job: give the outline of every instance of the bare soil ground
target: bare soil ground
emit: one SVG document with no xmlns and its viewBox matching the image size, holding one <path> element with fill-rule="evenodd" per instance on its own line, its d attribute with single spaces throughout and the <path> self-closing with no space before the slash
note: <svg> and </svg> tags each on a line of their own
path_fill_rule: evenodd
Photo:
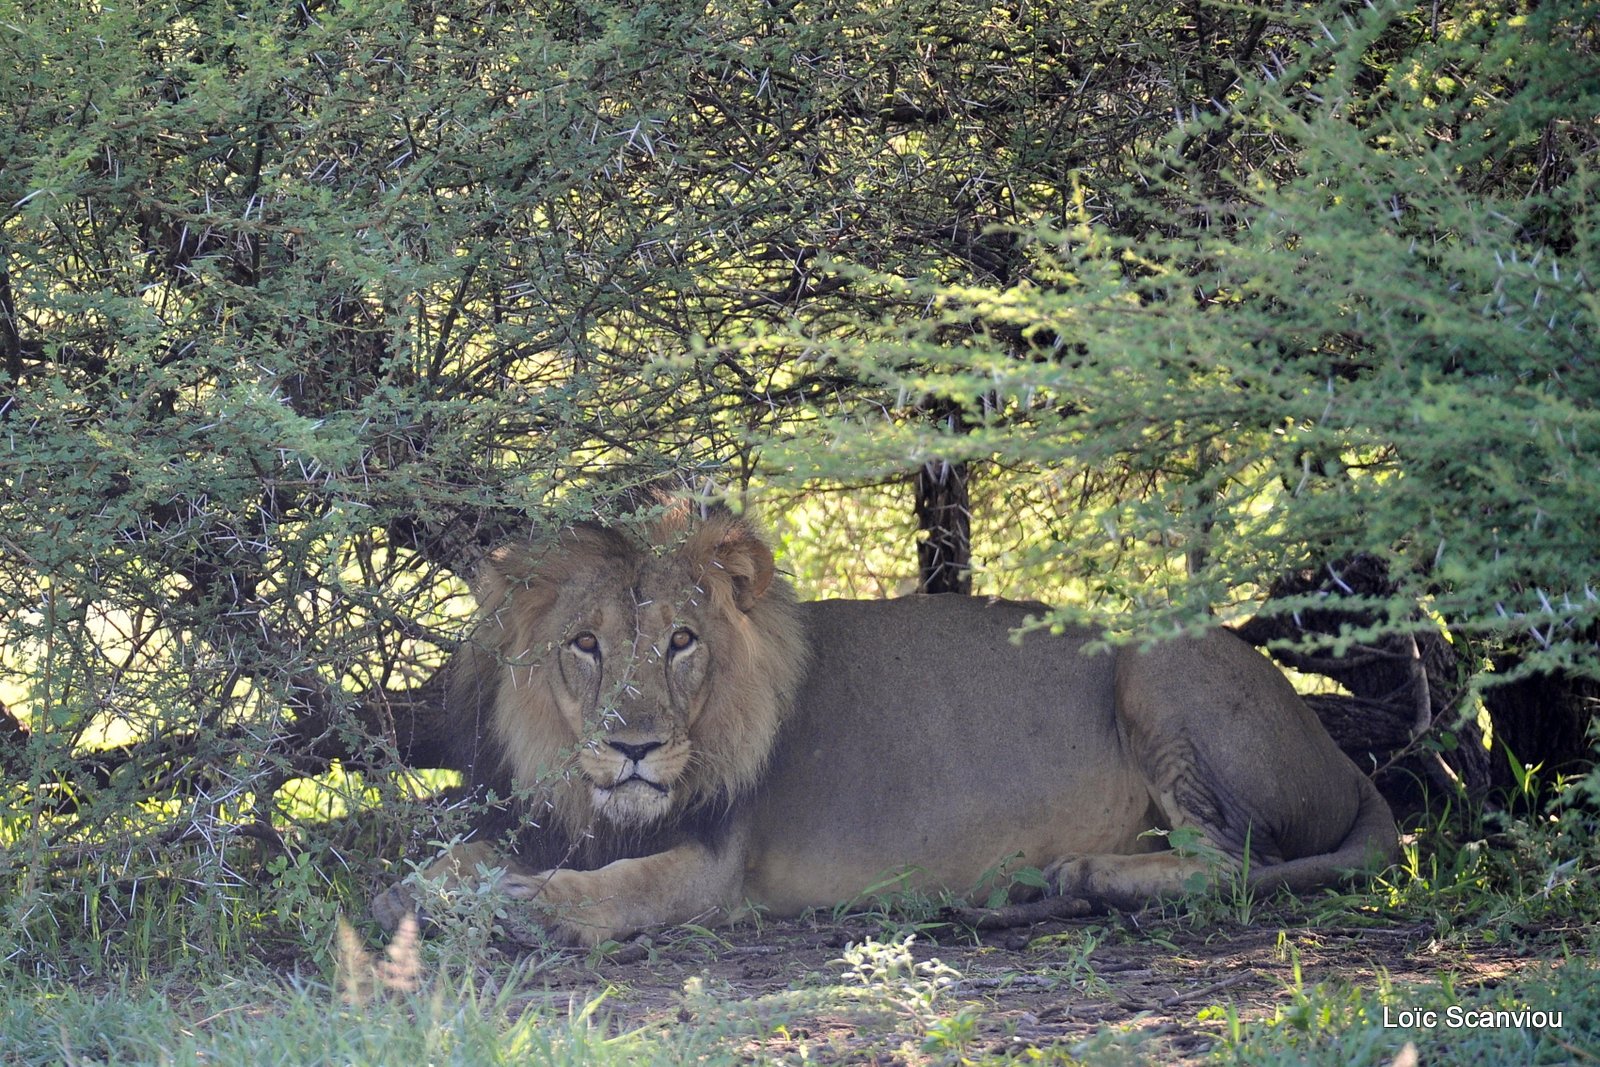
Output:
<svg viewBox="0 0 1600 1067">
<path fill-rule="evenodd" d="M 1216 1011 L 1197 1019 L 1203 1008 L 1228 1004 L 1243 1021 L 1267 1018 L 1292 1005 L 1297 979 L 1306 989 L 1321 982 L 1366 988 L 1384 975 L 1396 982 L 1435 982 L 1448 973 L 1462 992 L 1499 982 L 1542 960 L 1530 947 L 1436 941 L 1430 926 L 1306 927 L 1266 912 L 1249 925 L 1227 923 L 1201 928 L 1188 919 L 1126 917 L 1060 921 L 977 936 L 965 928 L 946 927 L 919 933 L 912 947 L 917 962 L 937 958 L 963 976 L 936 999 L 936 1014 L 947 1017 L 965 1010 L 959 1050 L 967 1057 L 1067 1051 L 1090 1039 L 1134 1043 L 1138 1057 L 1179 1064 L 1207 1052 L 1228 1024 Z M 679 931 L 629 943 L 601 958 L 574 956 L 541 972 L 547 998 L 581 1004 L 604 991 L 603 1012 L 619 1031 L 700 1021 L 719 1004 L 746 1020 L 771 1017 L 771 1026 L 744 1026 L 751 1057 L 854 1064 L 923 1062 L 929 1036 L 929 1013 L 878 1011 L 869 1024 L 845 1002 L 804 993 L 836 986 L 848 968 L 839 959 L 849 944 L 893 936 L 882 921 L 867 920 L 770 922 L 709 933 Z"/>
</svg>

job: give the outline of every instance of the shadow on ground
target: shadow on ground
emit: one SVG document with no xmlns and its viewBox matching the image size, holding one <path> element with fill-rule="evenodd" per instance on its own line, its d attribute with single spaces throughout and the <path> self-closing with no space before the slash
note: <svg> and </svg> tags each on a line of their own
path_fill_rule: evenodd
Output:
<svg viewBox="0 0 1600 1067">
<path fill-rule="evenodd" d="M 828 992 L 852 987 L 842 955 L 852 943 L 896 941 L 907 932 L 880 919 L 774 922 L 717 931 L 673 931 L 617 946 L 607 955 L 561 957 L 539 970 L 543 1003 L 583 1003 L 604 994 L 600 1012 L 617 1031 L 717 1026 L 719 1013 L 753 1058 L 801 1059 L 827 1063 L 900 1063 L 948 1059 L 952 1049 L 963 1059 L 995 1056 L 1045 1059 L 1110 1043 L 1134 1046 L 1140 1059 L 1182 1063 L 1208 1052 L 1234 1025 L 1292 1015 L 1319 983 L 1338 989 L 1370 989 L 1379 983 L 1436 983 L 1447 975 L 1459 993 L 1492 987 L 1531 966 L 1546 966 L 1564 931 L 1536 931 L 1543 948 L 1437 939 L 1432 926 L 1305 927 L 1265 912 L 1250 924 L 1199 925 L 1187 919 L 1127 917 L 1094 921 L 1070 920 L 981 935 L 950 926 L 920 928 L 909 948 L 916 964 L 936 959 L 960 975 L 926 998 L 913 965 L 904 972 L 905 990 L 888 981 L 871 1009 Z"/>
</svg>

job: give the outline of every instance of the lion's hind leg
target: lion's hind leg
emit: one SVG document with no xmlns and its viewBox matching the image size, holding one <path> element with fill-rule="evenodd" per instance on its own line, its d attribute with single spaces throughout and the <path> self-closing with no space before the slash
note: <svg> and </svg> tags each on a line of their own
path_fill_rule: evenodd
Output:
<svg viewBox="0 0 1600 1067">
<path fill-rule="evenodd" d="M 1275 868 L 1250 868 L 1244 859 L 1222 852 L 1185 827 L 1176 832 L 1182 843 L 1168 850 L 1136 854 L 1095 854 L 1063 858 L 1045 867 L 1043 873 L 1049 887 L 1064 897 L 1080 899 L 1101 907 L 1127 911 L 1137 911 L 1153 903 L 1176 900 L 1237 885 L 1256 887 L 1265 883 L 1255 872 Z"/>
<path fill-rule="evenodd" d="M 1209 891 L 1246 875 L 1251 865 L 1276 863 L 1270 842 L 1254 843 L 1249 825 L 1234 832 L 1237 825 L 1220 816 L 1216 803 L 1184 804 L 1173 789 L 1152 790 L 1163 826 L 1147 829 L 1150 838 L 1165 838 L 1166 848 L 1150 851 L 1128 854 L 1093 854 L 1066 857 L 1044 868 L 1045 880 L 1056 892 L 1120 910 L 1137 910 L 1155 902 Z"/>
<path fill-rule="evenodd" d="M 1121 910 L 1136 910 L 1154 902 L 1219 890 L 1308 892 L 1334 883 L 1355 871 L 1376 869 L 1396 858 L 1394 823 L 1388 806 L 1370 781 L 1356 774 L 1350 784 L 1358 796 L 1356 817 L 1343 841 L 1327 851 L 1284 857 L 1265 821 L 1224 823 L 1178 804 L 1157 803 L 1172 830 L 1153 830 L 1151 835 L 1167 837 L 1167 850 L 1134 854 L 1100 854 L 1066 857 L 1044 868 L 1047 884 L 1062 895 Z"/>
<path fill-rule="evenodd" d="M 1118 735 L 1122 746 L 1143 779 L 1159 822 L 1147 828 L 1167 833 L 1169 850 L 1136 854 L 1068 857 L 1046 870 L 1060 891 L 1123 908 L 1139 907 L 1155 899 L 1172 899 L 1209 886 L 1286 887 L 1299 891 L 1334 882 L 1344 873 L 1392 850 L 1393 822 L 1380 795 L 1332 741 L 1280 672 L 1253 649 L 1228 633 L 1215 633 L 1199 639 L 1172 642 L 1159 657 L 1127 651 L 1119 659 L 1116 682 Z"/>
</svg>

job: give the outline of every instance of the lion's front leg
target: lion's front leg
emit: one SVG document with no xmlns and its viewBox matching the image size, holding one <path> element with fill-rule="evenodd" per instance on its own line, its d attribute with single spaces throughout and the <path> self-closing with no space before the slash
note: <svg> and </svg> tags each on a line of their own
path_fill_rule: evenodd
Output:
<svg viewBox="0 0 1600 1067">
<path fill-rule="evenodd" d="M 694 922 L 717 922 L 726 919 L 739 902 L 743 881 L 743 849 L 725 847 L 715 850 L 699 843 L 688 843 L 645 857 L 619 860 L 592 871 L 558 869 L 535 874 L 507 874 L 499 887 L 513 898 L 533 901 L 550 913 L 546 923 L 558 939 L 587 947 L 627 937 L 643 929 Z"/>
</svg>

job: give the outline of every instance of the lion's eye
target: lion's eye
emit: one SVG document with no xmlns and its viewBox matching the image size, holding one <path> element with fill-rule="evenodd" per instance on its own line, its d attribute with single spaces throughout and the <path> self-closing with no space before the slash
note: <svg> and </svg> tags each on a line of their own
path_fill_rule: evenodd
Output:
<svg viewBox="0 0 1600 1067">
<path fill-rule="evenodd" d="M 597 656 L 599 652 L 600 642 L 594 634 L 588 632 L 584 632 L 575 636 L 569 643 L 573 649 L 587 656 Z"/>
<path fill-rule="evenodd" d="M 697 637 L 694 632 L 686 628 L 678 628 L 671 636 L 669 642 L 670 649 L 674 652 L 683 652 L 693 647 L 697 641 Z"/>
</svg>

